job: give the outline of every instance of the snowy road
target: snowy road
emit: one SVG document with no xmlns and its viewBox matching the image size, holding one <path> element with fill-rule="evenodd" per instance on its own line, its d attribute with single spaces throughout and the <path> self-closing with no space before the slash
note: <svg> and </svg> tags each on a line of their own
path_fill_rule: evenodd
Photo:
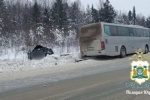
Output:
<svg viewBox="0 0 150 100">
<path fill-rule="evenodd" d="M 71 79 L 68 79 L 56 82 L 42 84 L 33 86 L 26 88 L 18 89 L 2 93 L 0 95 L 1 100 L 105 100 L 103 99 L 110 100 L 119 100 L 123 97 L 125 96 L 125 82 L 129 81 L 128 80 L 127 74 L 129 70 L 125 69 L 125 72 L 124 70 L 120 70 L 107 72 L 101 73 L 85 76 L 75 78 Z M 113 97 L 117 97 L 112 99 L 110 99 L 112 98 L 107 95 L 109 95 L 113 96 L 114 95 L 118 95 Z M 124 100 L 128 100 L 126 99 L 121 99 Z M 119 94 L 121 94 L 120 96 L 119 98 Z"/>
<path fill-rule="evenodd" d="M 81 76 L 76 78 L 67 79 L 55 82 L 42 83 L 42 84 L 37 85 L 19 89 L 17 89 L 1 93 L 0 96 L 1 100 L 149 100 L 149 95 L 137 95 L 139 96 L 134 95 L 130 95 L 126 94 L 126 90 L 131 90 L 131 88 L 127 88 L 125 84 L 130 81 L 129 77 L 129 73 L 130 69 L 128 68 L 124 68 L 126 69 L 123 69 L 94 74 L 85 76 Z M 133 89 L 136 90 L 138 89 Z"/>
<path fill-rule="evenodd" d="M 129 77 L 131 59 L 130 61 L 128 57 L 122 59 L 118 58 L 106 59 L 89 60 L 77 63 L 74 63 L 61 66 L 47 68 L 41 69 L 37 69 L 20 72 L 12 73 L 1 73 L 0 80 L 0 96 L 1 100 L 9 100 L 12 98 L 11 100 L 16 100 L 15 98 L 19 98 L 17 100 L 37 100 L 36 96 L 37 97 L 39 98 L 43 98 L 44 94 L 42 93 L 49 92 L 46 96 L 47 98 L 50 94 L 49 93 L 54 92 L 50 90 L 53 86 L 50 85 L 53 84 L 54 86 L 53 90 L 55 91 L 56 89 L 56 94 L 52 94 L 59 97 L 59 89 L 61 89 L 64 87 L 60 87 L 54 84 L 61 84 L 62 82 L 62 86 L 65 85 L 65 87 L 64 92 L 68 93 L 70 91 L 67 89 L 70 89 L 77 93 L 78 89 L 81 89 L 80 84 L 85 84 L 86 88 L 90 88 L 92 83 L 90 84 L 86 84 L 91 82 L 97 86 L 92 86 L 95 89 L 99 89 L 98 92 L 103 92 L 102 90 L 103 88 L 108 90 L 109 92 L 109 90 L 105 84 L 105 80 L 106 82 L 109 80 L 108 86 L 113 88 L 112 93 L 114 90 L 114 92 L 118 91 L 119 88 L 115 85 L 117 81 L 118 86 L 124 86 L 124 84 L 123 83 L 130 80 Z M 74 95 L 68 98 L 73 98 L 70 100 L 74 100 L 74 96 L 76 97 L 77 95 Z M 85 93 L 83 93 L 83 95 L 79 95 L 83 98 Z M 121 88 L 125 93 L 124 87 Z M 49 86 L 45 89 L 43 88 L 48 85 Z M 115 86 L 117 87 L 115 89 L 111 86 Z M 41 100 L 50 100 L 46 98 L 44 99 Z M 104 83 L 99 87 L 99 85 L 102 83 L 100 82 Z M 69 86 L 72 84 L 74 86 Z M 30 98 L 25 98 L 27 97 L 32 97 Z M 54 99 L 49 99 L 52 100 L 56 100 Z M 68 85 L 64 84 L 68 83 Z M 39 90 L 43 90 L 42 92 Z M 125 69 L 126 71 L 122 70 Z M 29 89 L 31 88 L 32 90 Z M 38 96 L 35 95 L 40 95 Z M 86 99 L 89 100 L 91 99 Z M 111 99 L 106 99 L 109 100 Z"/>
</svg>

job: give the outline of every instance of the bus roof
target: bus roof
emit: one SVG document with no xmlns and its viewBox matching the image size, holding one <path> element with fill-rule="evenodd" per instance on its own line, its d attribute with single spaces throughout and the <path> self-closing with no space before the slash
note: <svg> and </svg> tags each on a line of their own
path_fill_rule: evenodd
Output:
<svg viewBox="0 0 150 100">
<path fill-rule="evenodd" d="M 107 25 L 121 26 L 126 27 L 139 28 L 145 29 L 149 29 L 149 28 L 142 26 L 138 25 L 134 25 L 120 24 L 114 23 L 100 22 L 96 22 L 98 23 L 93 23 L 82 26 L 81 28 L 93 26 L 97 26 L 102 24 Z"/>
<path fill-rule="evenodd" d="M 146 29 L 150 29 L 148 28 L 143 26 L 137 25 L 133 25 L 121 24 L 111 23 L 103 22 L 99 22 L 106 25 L 108 25 L 121 26 L 126 27 L 139 28 Z"/>
</svg>

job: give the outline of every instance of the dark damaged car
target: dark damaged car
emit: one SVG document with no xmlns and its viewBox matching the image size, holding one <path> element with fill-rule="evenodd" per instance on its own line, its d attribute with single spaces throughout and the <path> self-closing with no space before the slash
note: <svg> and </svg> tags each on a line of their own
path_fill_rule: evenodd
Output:
<svg viewBox="0 0 150 100">
<path fill-rule="evenodd" d="M 33 50 L 28 52 L 28 57 L 30 60 L 34 59 L 39 60 L 37 59 L 41 59 L 47 56 L 48 55 L 50 55 L 54 54 L 53 50 L 50 48 L 44 47 L 40 45 L 37 45 Z"/>
</svg>

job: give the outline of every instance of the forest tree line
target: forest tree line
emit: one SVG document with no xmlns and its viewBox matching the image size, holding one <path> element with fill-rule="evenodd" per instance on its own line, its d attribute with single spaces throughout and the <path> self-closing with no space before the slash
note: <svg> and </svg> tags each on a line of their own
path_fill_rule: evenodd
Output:
<svg viewBox="0 0 150 100">
<path fill-rule="evenodd" d="M 48 46 L 61 45 L 65 45 L 65 42 L 57 39 L 57 35 L 65 39 L 67 36 L 72 35 L 74 39 L 73 41 L 72 39 L 66 43 L 68 43 L 72 44 L 70 45 L 76 45 L 78 42 L 79 32 L 79 28 L 83 25 L 102 21 L 112 23 L 130 24 L 134 24 L 143 26 L 148 27 L 150 28 L 150 17 L 146 18 L 146 17 L 140 14 L 136 14 L 136 9 L 135 7 L 126 13 L 115 10 L 114 8 L 109 1 L 110 0 L 104 0 L 106 1 L 100 0 L 99 8 L 96 8 L 92 5 L 87 5 L 86 9 L 84 10 L 81 6 L 80 0 L 77 0 L 73 2 L 71 2 L 68 0 L 50 0 L 42 0 L 42 3 L 37 1 L 38 0 L 34 0 L 34 2 L 30 2 L 27 0 L 23 3 L 22 2 L 18 0 L 16 2 L 12 2 L 15 0 L 0 0 L 0 48 L 5 47 L 9 48 L 17 46 L 17 47 L 22 46 L 24 46 L 26 50 L 29 46 L 34 46 L 38 44 L 43 44 Z"/>
</svg>

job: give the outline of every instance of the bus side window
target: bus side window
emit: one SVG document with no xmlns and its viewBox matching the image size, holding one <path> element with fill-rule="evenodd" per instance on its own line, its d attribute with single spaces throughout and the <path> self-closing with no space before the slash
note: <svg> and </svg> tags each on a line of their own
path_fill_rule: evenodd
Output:
<svg viewBox="0 0 150 100">
<path fill-rule="evenodd" d="M 134 32 L 133 28 L 128 28 L 129 34 L 129 36 L 134 36 Z"/>
<path fill-rule="evenodd" d="M 146 34 L 146 30 L 145 29 L 141 30 L 143 31 L 143 36 L 141 37 L 146 37 L 147 35 Z"/>
<path fill-rule="evenodd" d="M 129 33 L 126 27 L 122 27 L 123 32 L 123 36 L 129 36 Z"/>
<path fill-rule="evenodd" d="M 140 29 L 136 29 L 137 38 L 138 37 L 143 37 L 143 31 Z"/>
<path fill-rule="evenodd" d="M 146 31 L 146 37 L 149 37 L 149 31 L 148 30 L 144 30 Z"/>
<path fill-rule="evenodd" d="M 118 34 L 117 27 L 115 26 L 110 26 L 110 31 L 112 36 L 118 36 Z"/>
<path fill-rule="evenodd" d="M 148 33 L 148 37 L 150 37 L 150 31 L 148 30 L 147 29 Z"/>
<path fill-rule="evenodd" d="M 144 29 L 143 31 L 144 35 L 144 37 L 149 37 L 149 33 L 148 30 Z"/>
<path fill-rule="evenodd" d="M 118 36 L 124 36 L 124 33 L 122 27 L 119 26 L 117 27 L 118 31 Z"/>
<path fill-rule="evenodd" d="M 118 36 L 129 36 L 129 33 L 126 27 L 119 27 L 121 26 L 117 27 L 118 29 Z"/>
<path fill-rule="evenodd" d="M 136 29 L 136 36 L 139 37 L 139 29 Z"/>
<path fill-rule="evenodd" d="M 134 29 L 134 37 L 138 37 L 136 29 Z"/>
<path fill-rule="evenodd" d="M 105 24 L 104 29 L 105 33 L 110 36 L 111 36 L 110 27 L 106 25 Z"/>
<path fill-rule="evenodd" d="M 139 34 L 141 34 L 138 36 L 143 37 L 144 37 L 144 32 L 141 28 L 140 30 L 139 28 L 140 32 Z"/>
</svg>

